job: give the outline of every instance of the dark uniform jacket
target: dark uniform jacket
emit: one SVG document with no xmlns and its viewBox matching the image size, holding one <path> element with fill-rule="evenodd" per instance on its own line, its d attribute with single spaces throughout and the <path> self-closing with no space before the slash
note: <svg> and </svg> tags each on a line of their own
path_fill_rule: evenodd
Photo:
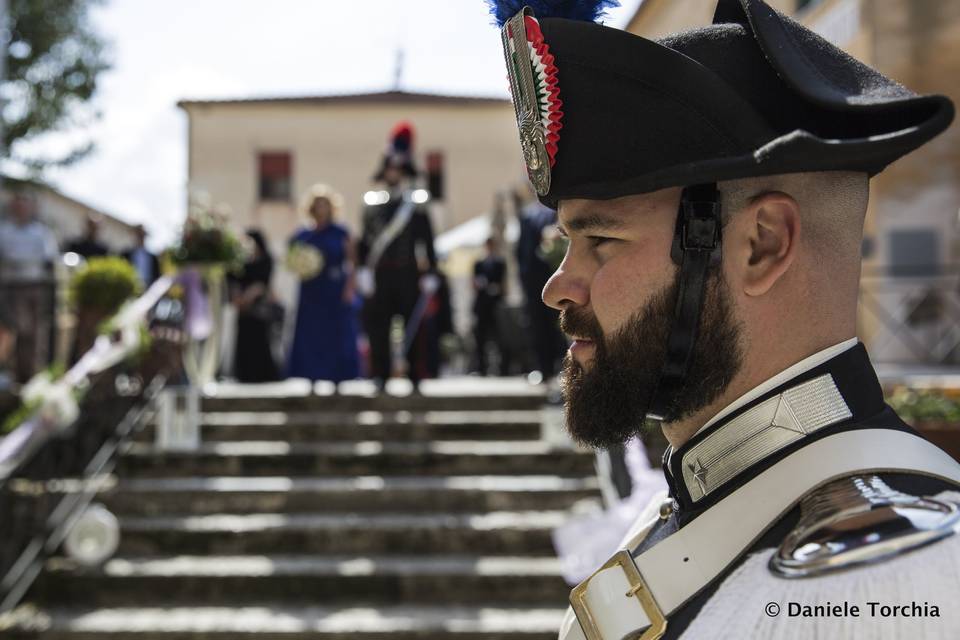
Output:
<svg viewBox="0 0 960 640">
<path fill-rule="evenodd" d="M 499 256 L 489 255 L 474 264 L 474 281 L 476 289 L 476 294 L 474 302 L 474 311 L 478 313 L 488 313 L 493 311 L 503 298 L 506 272 L 506 264 L 503 258 Z"/>
<path fill-rule="evenodd" d="M 417 205 L 410 219 L 403 229 L 383 252 L 375 267 L 377 273 L 395 270 L 410 271 L 433 271 L 436 267 L 437 261 L 434 248 L 434 235 L 428 212 L 424 206 Z M 364 208 L 362 231 L 358 245 L 358 266 L 375 266 L 366 264 L 373 245 L 398 211 L 404 199 L 393 195 L 388 201 L 382 204 L 368 205 Z M 421 269 L 418 263 L 418 251 L 427 269 Z"/>
<path fill-rule="evenodd" d="M 631 554 L 636 557 L 695 521 L 724 498 L 791 454 L 821 439 L 841 432 L 871 429 L 901 431 L 917 435 L 885 402 L 880 384 L 863 345 L 858 345 L 770 390 L 698 433 L 680 448 L 665 453 L 663 466 L 669 489 L 669 495 L 659 518 Z M 684 465 L 691 465 L 691 456 L 684 456 L 699 443 L 726 428 L 743 429 L 744 425 L 735 423 L 738 417 L 781 394 L 825 375 L 831 377 L 850 412 L 849 417 L 802 436 L 795 442 L 738 470 L 732 477 L 705 493 L 701 481 L 709 479 L 711 469 L 685 469 Z M 777 549 L 797 527 L 802 507 L 798 504 L 781 517 L 770 523 L 764 533 L 720 575 L 669 616 L 664 639 L 679 638 L 731 577 L 743 579 L 737 572 L 750 557 Z M 957 484 L 915 473 L 865 473 L 878 477 L 892 489 L 913 496 L 935 496 L 942 492 L 958 491 Z M 843 602 L 846 593 L 820 594 L 820 598 Z M 944 594 L 940 608 L 960 594 L 959 584 L 951 594 Z M 730 514 L 729 528 L 737 528 L 737 514 Z M 801 585 L 795 588 L 803 592 L 805 578 L 793 578 Z M 864 571 L 863 566 L 858 565 L 841 571 Z M 758 612 L 746 611 L 742 614 L 757 619 Z M 714 637 L 729 637 L 717 629 Z M 891 637 L 896 635 L 895 627 L 890 627 Z M 879 538 L 883 537 L 883 529 L 877 529 Z M 778 620 L 788 627 L 790 620 Z M 885 555 L 875 561 L 887 561 Z M 758 619 L 765 619 L 762 610 Z M 785 608 L 788 603 L 777 603 Z"/>
</svg>

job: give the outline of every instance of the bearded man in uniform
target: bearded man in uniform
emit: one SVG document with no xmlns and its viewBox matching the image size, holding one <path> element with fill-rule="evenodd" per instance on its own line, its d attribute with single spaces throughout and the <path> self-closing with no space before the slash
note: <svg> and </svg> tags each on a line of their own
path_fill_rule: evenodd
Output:
<svg viewBox="0 0 960 640">
<path fill-rule="evenodd" d="M 670 444 L 663 461 L 669 492 L 642 515 L 616 555 L 572 591 L 561 639 L 806 637 L 833 638 L 959 637 L 960 615 L 950 603 L 960 595 L 960 464 L 912 431 L 884 402 L 881 386 L 856 331 L 861 240 L 871 177 L 948 127 L 954 107 L 944 96 L 917 96 L 758 0 L 719 0 L 712 25 L 654 41 L 592 23 L 610 2 L 495 3 L 528 174 L 543 204 L 558 209 L 559 228 L 571 240 L 564 260 L 543 290 L 544 301 L 561 313 L 561 327 L 572 341 L 565 363 L 564 388 L 568 429 L 578 441 L 600 448 L 618 445 L 650 425 L 661 428 Z"/>
</svg>

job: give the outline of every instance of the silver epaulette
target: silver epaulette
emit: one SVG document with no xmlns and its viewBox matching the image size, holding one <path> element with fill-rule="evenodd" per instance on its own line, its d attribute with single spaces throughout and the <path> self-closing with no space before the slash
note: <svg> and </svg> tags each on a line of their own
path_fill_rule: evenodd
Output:
<svg viewBox="0 0 960 640">
<path fill-rule="evenodd" d="M 915 496 L 892 489 L 875 474 L 850 476 L 827 484 L 813 491 L 801 500 L 801 518 L 769 561 L 769 569 L 776 575 L 788 578 L 810 577 L 886 559 L 950 536 L 960 528 L 960 509 L 955 503 L 928 497 Z"/>
</svg>

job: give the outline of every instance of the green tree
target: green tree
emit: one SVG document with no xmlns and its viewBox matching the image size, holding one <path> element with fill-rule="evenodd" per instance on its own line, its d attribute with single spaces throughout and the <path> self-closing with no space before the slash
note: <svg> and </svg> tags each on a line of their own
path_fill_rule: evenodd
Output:
<svg viewBox="0 0 960 640">
<path fill-rule="evenodd" d="M 6 77 L 0 88 L 3 104 L 2 112 L 5 156 L 37 173 L 45 166 L 69 164 L 81 158 L 93 149 L 92 141 L 82 141 L 57 157 L 40 157 L 23 152 L 21 145 L 44 133 L 82 127 L 93 121 L 98 115 L 89 103 L 96 89 L 98 75 L 109 66 L 105 58 L 104 43 L 90 25 L 89 8 L 100 0 L 9 0 L 9 40 L 6 63 Z"/>
</svg>

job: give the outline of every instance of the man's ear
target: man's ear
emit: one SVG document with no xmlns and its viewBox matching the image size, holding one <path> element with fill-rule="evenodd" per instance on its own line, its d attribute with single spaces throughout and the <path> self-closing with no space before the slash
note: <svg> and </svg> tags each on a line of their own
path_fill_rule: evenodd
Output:
<svg viewBox="0 0 960 640">
<path fill-rule="evenodd" d="M 757 197 L 746 208 L 744 222 L 749 244 L 747 263 L 740 266 L 743 270 L 743 289 L 747 296 L 760 296 L 766 294 L 787 271 L 796 257 L 801 228 L 799 206 L 795 199 L 783 192 L 770 192 Z"/>
</svg>

